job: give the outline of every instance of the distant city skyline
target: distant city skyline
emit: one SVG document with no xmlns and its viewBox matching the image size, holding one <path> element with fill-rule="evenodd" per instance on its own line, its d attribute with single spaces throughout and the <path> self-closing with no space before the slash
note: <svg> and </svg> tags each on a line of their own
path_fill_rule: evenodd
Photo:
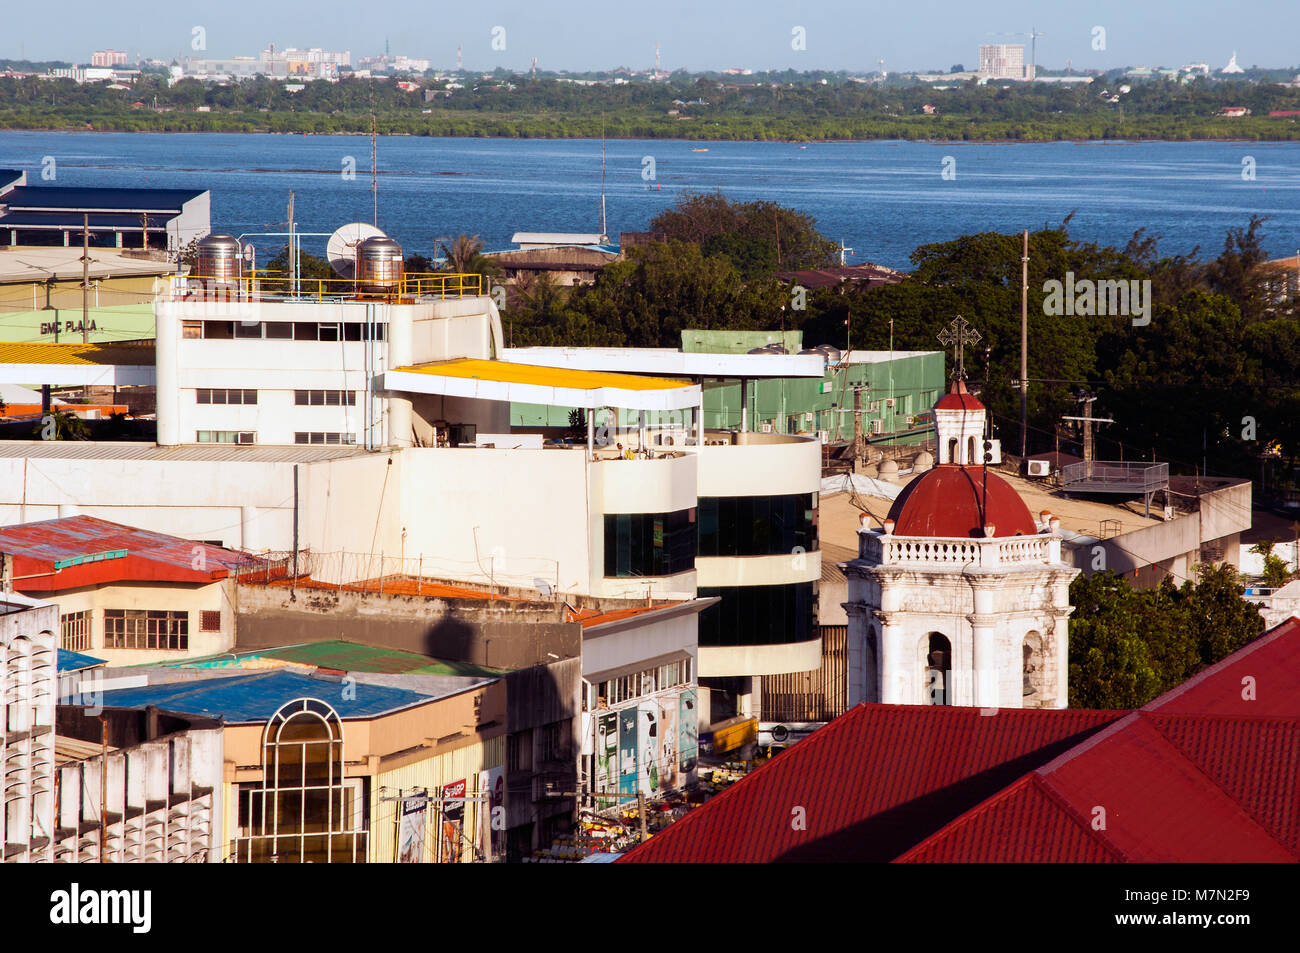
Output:
<svg viewBox="0 0 1300 953">
<path fill-rule="evenodd" d="M 1131 65 L 1172 66 L 1205 61 L 1217 72 L 1236 50 L 1240 65 L 1282 68 L 1297 65 L 1293 38 L 1300 26 L 1300 7 L 1291 0 L 1263 0 L 1248 15 L 1224 17 L 1222 5 L 1202 0 L 1150 0 L 1139 5 L 1123 0 L 1101 0 L 1066 10 L 1046 9 L 1031 0 L 1008 0 L 994 6 L 926 0 L 884 3 L 867 8 L 850 0 L 833 0 L 804 7 L 767 0 L 720 0 L 708 3 L 660 0 L 651 6 L 604 6 L 593 14 L 566 3 L 508 0 L 461 9 L 434 9 L 425 3 L 397 2 L 377 7 L 327 0 L 304 7 L 262 6 L 253 22 L 244 8 L 142 0 L 129 13 L 99 0 L 66 0 L 53 18 L 49 9 L 25 5 L 6 10 L 0 57 L 87 62 L 96 49 L 126 50 L 129 59 L 252 56 L 267 46 L 351 50 L 353 60 L 383 53 L 386 41 L 393 53 L 429 59 L 434 69 L 455 67 L 457 46 L 463 47 L 464 68 L 527 70 L 536 56 L 539 70 L 651 69 L 657 41 L 664 70 L 716 71 L 724 68 L 874 71 L 882 58 L 888 72 L 946 70 L 957 63 L 975 69 L 981 43 L 1024 43 L 1029 60 L 1029 38 L 1010 34 L 1040 31 L 1036 55 L 1040 68 L 1108 69 Z M 201 28 L 205 49 L 194 49 L 195 29 Z"/>
</svg>

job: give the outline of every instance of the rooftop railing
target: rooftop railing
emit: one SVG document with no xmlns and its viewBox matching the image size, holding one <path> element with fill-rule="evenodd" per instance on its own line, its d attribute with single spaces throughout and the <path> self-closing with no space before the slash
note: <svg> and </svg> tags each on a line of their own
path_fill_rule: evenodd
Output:
<svg viewBox="0 0 1300 953">
<path fill-rule="evenodd" d="M 175 280 L 171 296 L 199 300 L 373 300 L 394 301 L 428 298 L 449 299 L 482 296 L 484 278 L 477 274 L 447 273 L 407 273 L 393 286 L 378 282 L 365 286 L 352 279 L 339 278 L 291 277 L 287 272 L 262 270 L 231 278 L 216 278 L 194 275 Z"/>
<path fill-rule="evenodd" d="M 1137 461 L 1089 461 L 1067 465 L 1061 469 L 1062 490 L 1133 493 L 1144 493 L 1167 486 L 1169 478 L 1168 464 Z"/>
</svg>

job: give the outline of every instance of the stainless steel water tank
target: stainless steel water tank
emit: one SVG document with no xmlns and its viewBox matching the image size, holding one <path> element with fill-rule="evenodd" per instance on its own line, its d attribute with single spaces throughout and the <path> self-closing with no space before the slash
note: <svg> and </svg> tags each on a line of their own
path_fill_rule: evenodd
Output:
<svg viewBox="0 0 1300 953">
<path fill-rule="evenodd" d="M 196 244 L 196 260 L 192 275 L 205 280 L 230 281 L 239 278 L 242 250 L 237 238 L 227 234 L 208 234 Z"/>
<path fill-rule="evenodd" d="M 395 241 L 386 237 L 371 237 L 363 241 L 357 248 L 356 280 L 359 292 L 397 294 L 400 290 L 403 273 L 403 258 L 401 246 Z"/>
</svg>

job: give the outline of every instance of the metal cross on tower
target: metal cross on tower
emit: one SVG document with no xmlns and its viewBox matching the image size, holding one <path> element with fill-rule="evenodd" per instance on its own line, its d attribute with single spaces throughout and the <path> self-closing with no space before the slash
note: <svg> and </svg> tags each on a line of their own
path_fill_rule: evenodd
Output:
<svg viewBox="0 0 1300 953">
<path fill-rule="evenodd" d="M 963 317 L 959 315 L 936 337 L 940 343 L 953 348 L 953 363 L 952 376 L 954 380 L 965 380 L 964 361 L 964 348 L 968 345 L 975 345 L 981 340 L 981 336 L 977 330 L 969 325 Z"/>
</svg>

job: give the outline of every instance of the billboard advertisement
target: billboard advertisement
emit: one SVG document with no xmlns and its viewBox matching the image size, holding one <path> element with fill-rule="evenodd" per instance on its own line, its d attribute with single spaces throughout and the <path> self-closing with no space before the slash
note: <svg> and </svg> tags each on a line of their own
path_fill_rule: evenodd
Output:
<svg viewBox="0 0 1300 953">
<path fill-rule="evenodd" d="M 594 790 L 599 791 L 617 790 L 618 764 L 618 715 L 612 712 L 598 716 L 596 723 L 595 755 L 596 761 L 594 784 Z"/>
<path fill-rule="evenodd" d="M 626 709 L 618 713 L 619 725 L 618 747 L 619 757 L 619 790 L 621 794 L 633 795 L 637 793 L 638 750 L 637 709 Z"/>
<path fill-rule="evenodd" d="M 504 852 L 505 815 L 504 810 L 504 768 L 499 766 L 480 771 L 478 780 L 480 800 L 478 804 L 477 831 L 479 849 L 487 863 L 502 859 Z"/>
<path fill-rule="evenodd" d="M 659 778 L 661 792 L 676 789 L 680 784 L 678 768 L 678 716 L 679 702 L 677 696 L 669 696 L 659 700 L 659 733 L 660 737 Z"/>
<path fill-rule="evenodd" d="M 427 825 L 427 813 L 428 797 L 422 794 L 417 796 L 401 798 L 399 825 L 397 841 L 397 863 L 424 863 L 425 838 Z"/>
<path fill-rule="evenodd" d="M 637 715 L 639 728 L 638 737 L 639 760 L 642 767 L 639 783 L 639 790 L 647 796 L 657 795 L 660 791 L 659 765 L 660 751 L 658 724 L 659 716 L 659 705 L 654 699 L 639 703 L 637 710 Z"/>
<path fill-rule="evenodd" d="M 466 779 L 462 779 L 442 787 L 442 821 L 441 860 L 445 863 L 456 863 L 461 860 L 462 834 L 465 805 L 464 800 L 446 800 L 452 798 L 465 798 L 467 787 Z"/>
<path fill-rule="evenodd" d="M 697 692 L 694 688 L 683 691 L 679 697 L 678 740 L 678 754 L 679 770 L 685 775 L 695 770 L 698 760 L 698 729 Z"/>
</svg>

